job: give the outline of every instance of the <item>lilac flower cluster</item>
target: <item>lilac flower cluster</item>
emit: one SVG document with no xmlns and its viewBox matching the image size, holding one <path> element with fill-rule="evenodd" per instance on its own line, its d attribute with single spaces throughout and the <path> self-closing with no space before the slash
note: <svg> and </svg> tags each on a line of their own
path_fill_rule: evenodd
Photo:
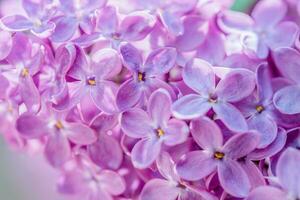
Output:
<svg viewBox="0 0 300 200">
<path fill-rule="evenodd" d="M 48 163 L 61 173 L 57 188 L 60 193 L 79 196 L 82 200 L 213 200 L 222 199 L 271 200 L 300 199 L 300 42 L 299 34 L 300 16 L 300 3 L 296 0 L 259 0 L 248 14 L 230 10 L 232 0 L 132 0 L 128 1 L 84 0 L 23 0 L 2 2 L 1 7 L 5 4 L 17 4 L 23 9 L 12 14 L 1 9 L 0 34 L 0 132 L 11 146 L 27 152 L 43 152 Z"/>
</svg>

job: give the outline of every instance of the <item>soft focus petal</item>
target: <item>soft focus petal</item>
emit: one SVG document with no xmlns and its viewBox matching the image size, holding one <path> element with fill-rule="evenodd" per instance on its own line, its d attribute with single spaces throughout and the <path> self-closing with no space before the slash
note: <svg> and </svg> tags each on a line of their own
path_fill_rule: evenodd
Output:
<svg viewBox="0 0 300 200">
<path fill-rule="evenodd" d="M 38 26 L 34 26 L 31 30 L 32 33 L 41 38 L 45 38 L 49 37 L 53 33 L 56 26 L 53 22 L 49 21 L 50 22 L 45 22 Z"/>
<path fill-rule="evenodd" d="M 232 105 L 228 103 L 224 102 L 219 102 L 213 105 L 213 109 L 217 116 L 230 130 L 238 132 L 243 132 L 247 130 L 247 124 L 245 119 L 241 112 L 235 107 Z"/>
<path fill-rule="evenodd" d="M 283 152 L 278 161 L 276 168 L 276 173 L 283 188 L 284 187 L 291 195 L 299 197 L 300 193 L 300 175 L 299 171 L 300 161 L 300 151 L 291 147 L 289 148 Z"/>
<path fill-rule="evenodd" d="M 175 170 L 175 164 L 171 157 L 169 153 L 165 152 L 162 152 L 158 157 L 156 160 L 156 164 L 159 171 L 162 176 L 168 180 L 174 181 L 176 182 L 180 180 L 180 179 L 178 176 L 176 171 Z"/>
<path fill-rule="evenodd" d="M 54 167 L 61 167 L 71 156 L 71 150 L 70 145 L 66 137 L 63 135 L 59 133 L 55 133 L 49 137 L 47 143 L 45 147 L 45 155 L 49 163 Z"/>
<path fill-rule="evenodd" d="M 106 6 L 106 7 L 102 9 L 99 13 L 97 27 L 100 30 L 104 33 L 107 34 L 112 34 L 116 32 L 118 27 L 118 20 L 116 8 L 112 6 Z"/>
<path fill-rule="evenodd" d="M 107 168 L 115 170 L 119 168 L 123 159 L 123 153 L 119 143 L 118 142 L 115 138 L 104 133 L 101 133 L 98 140 L 94 143 L 93 144 L 88 146 L 88 151 L 91 158 L 94 163 L 103 168 Z"/>
<path fill-rule="evenodd" d="M 115 50 L 107 48 L 104 48 L 92 54 L 91 59 L 91 65 L 92 69 L 97 76 L 97 77 L 102 78 L 108 79 L 112 78 L 118 74 L 119 74 L 122 68 L 121 61 L 118 54 Z"/>
<path fill-rule="evenodd" d="M 151 125 L 151 120 L 147 114 L 146 112 L 141 109 L 137 108 L 133 108 L 133 109 L 126 111 L 122 114 L 121 123 L 122 130 L 130 137 L 137 138 L 141 138 L 152 134 L 153 130 L 152 126 Z"/>
<path fill-rule="evenodd" d="M 160 126 L 165 125 L 171 116 L 171 104 L 172 102 L 170 96 L 166 90 L 160 89 L 152 93 L 152 94 L 150 97 L 148 104 L 148 112 L 152 120 L 154 121 L 155 125 Z"/>
<path fill-rule="evenodd" d="M 222 133 L 220 129 L 215 122 L 210 119 L 206 117 L 201 117 L 200 119 L 194 120 L 191 123 L 191 132 L 193 137 L 195 141 L 202 149 L 209 150 L 214 150 L 220 148 L 223 144 L 223 138 Z"/>
<path fill-rule="evenodd" d="M 287 7 L 285 3 L 283 1 L 263 0 L 259 2 L 258 2 L 254 8 L 252 12 L 252 15 L 257 25 L 263 28 L 265 28 L 273 26 L 280 22 L 285 16 L 287 11 Z M 273 14 L 276 13 L 276 15 Z"/>
<path fill-rule="evenodd" d="M 293 46 L 293 45 L 295 42 L 299 28 L 296 23 L 290 22 L 282 22 L 274 28 L 274 30 L 270 32 L 268 37 L 267 39 L 269 48 L 270 46 L 274 51 L 276 48 L 283 47 L 288 47 Z"/>
<path fill-rule="evenodd" d="M 33 23 L 26 18 L 20 15 L 17 15 L 13 16 L 8 16 L 1 18 L 1 25 L 3 29 L 10 31 L 23 31 L 31 29 L 33 27 Z"/>
<path fill-rule="evenodd" d="M 180 177 L 186 180 L 193 181 L 199 180 L 207 176 L 213 172 L 215 171 L 217 164 L 216 160 L 213 159 L 207 152 L 199 151 L 191 151 L 193 152 L 189 152 L 182 157 L 176 165 L 176 170 Z"/>
<path fill-rule="evenodd" d="M 48 133 L 47 124 L 44 120 L 39 117 L 33 114 L 26 114 L 26 113 L 18 117 L 16 124 L 16 129 L 18 130 L 22 137 L 29 138 L 38 138 Z"/>
<path fill-rule="evenodd" d="M 285 47 L 287 48 L 279 48 L 274 51 L 274 59 L 276 66 L 283 76 L 292 80 L 296 82 L 296 83 L 300 83 L 299 77 L 300 75 L 300 53 L 296 50 L 291 48 Z"/>
<path fill-rule="evenodd" d="M 123 178 L 117 173 L 113 171 L 105 170 L 99 173 L 99 181 L 101 189 L 102 189 L 112 195 L 118 195 L 122 194 L 125 190 L 125 182 Z"/>
<path fill-rule="evenodd" d="M 164 144 L 172 146 L 175 145 L 185 142 L 187 139 L 189 131 L 189 129 L 187 125 L 184 121 L 181 121 L 176 119 L 172 119 L 167 123 L 167 127 L 165 130 L 164 128 L 165 134 L 163 137 L 164 141 Z"/>
<path fill-rule="evenodd" d="M 276 200 L 281 200 L 286 199 L 286 195 L 284 192 L 277 188 L 269 186 L 261 186 L 256 188 L 252 191 L 251 192 L 245 200 L 271 200 L 269 199 Z"/>
<path fill-rule="evenodd" d="M 218 175 L 221 186 L 223 187 L 225 191 L 233 196 L 238 197 L 246 197 L 248 194 L 250 190 L 251 185 L 247 175 L 243 169 L 239 164 L 237 161 L 232 160 L 228 159 L 218 165 Z"/>
<path fill-rule="evenodd" d="M 12 48 L 13 40 L 12 42 L 12 37 L 10 33 L 5 31 L 0 31 L 0 60 L 2 60 L 8 56 Z"/>
<path fill-rule="evenodd" d="M 245 156 L 254 150 L 257 146 L 259 142 L 259 135 L 255 132 L 247 132 L 245 133 L 237 134 L 231 137 L 225 144 L 222 151 L 229 157 L 233 159 L 236 159 L 241 158 Z"/>
<path fill-rule="evenodd" d="M 167 11 L 163 11 L 160 16 L 161 20 L 164 25 L 170 32 L 172 34 L 176 36 L 183 34 L 184 30 L 184 28 L 181 20 L 180 17 L 177 16 L 172 13 Z"/>
<path fill-rule="evenodd" d="M 148 167 L 155 161 L 159 154 L 161 150 L 161 144 L 157 139 L 157 138 L 152 137 L 154 138 L 145 138 L 136 143 L 133 148 L 131 153 L 132 161 L 132 162 L 135 167 L 136 168 L 140 169 L 144 169 Z"/>
<path fill-rule="evenodd" d="M 4 76 L 0 74 L 0 86 L 1 84 L 0 91 L 0 99 L 5 98 L 6 98 L 6 93 L 7 89 L 9 86 L 9 82 Z"/>
<path fill-rule="evenodd" d="M 68 139 L 72 141 L 73 143 L 83 145 L 87 145 L 92 143 L 96 141 L 97 138 L 93 130 L 87 126 L 83 124 L 77 123 L 68 123 L 66 128 L 63 132 L 67 134 Z"/>
<path fill-rule="evenodd" d="M 267 101 L 271 99 L 273 95 L 273 93 L 271 81 L 271 76 L 268 64 L 264 63 L 260 65 L 259 65 L 256 72 L 257 87 L 259 99 L 262 101 Z"/>
<path fill-rule="evenodd" d="M 170 182 L 167 181 L 162 179 L 152 179 L 151 181 L 147 182 L 142 191 L 139 198 L 141 200 L 161 200 L 162 196 L 164 199 L 165 200 L 175 200 L 179 194 L 180 193 L 180 189 L 178 188 Z"/>
<path fill-rule="evenodd" d="M 164 74 L 170 71 L 171 68 L 175 66 L 177 54 L 175 48 L 167 47 L 163 47 L 165 48 L 162 48 L 152 51 L 148 57 L 145 63 L 145 69 L 148 73 L 152 75 L 152 74 L 156 75 Z"/>
<path fill-rule="evenodd" d="M 246 14 L 244 13 L 234 11 L 230 11 L 228 10 L 219 14 L 217 21 L 218 24 L 221 29 L 222 30 L 228 33 L 232 33 L 244 31 L 248 31 L 252 29 L 254 25 L 254 22 L 252 18 Z"/>
<path fill-rule="evenodd" d="M 217 94 L 219 98 L 229 102 L 235 102 L 240 100 L 250 95 L 254 89 L 255 87 L 255 79 L 254 74 L 250 71 L 243 69 L 237 69 L 239 70 L 234 70 L 226 75 L 225 78 L 220 81 L 217 86 L 216 91 Z"/>
<path fill-rule="evenodd" d="M 120 25 L 121 35 L 122 38 L 128 41 L 136 41 L 144 39 L 150 32 L 151 31 L 155 21 L 153 16 L 148 13 L 144 11 L 137 11 L 132 13 L 131 13 L 124 18 Z"/>
<path fill-rule="evenodd" d="M 133 79 L 129 79 L 120 86 L 117 92 L 116 97 L 116 103 L 119 109 L 120 110 L 122 111 L 132 107 L 137 104 L 140 99 L 142 95 L 142 89 L 139 84 L 134 81 Z"/>
<path fill-rule="evenodd" d="M 172 112 L 175 117 L 182 119 L 191 119 L 196 118 L 200 116 L 205 115 L 211 107 L 211 106 L 207 99 L 195 94 L 192 94 L 184 96 L 173 103 L 172 108 Z"/>
<path fill-rule="evenodd" d="M 291 85 L 293 86 L 288 86 L 283 88 L 276 92 L 273 98 L 273 102 L 275 107 L 282 113 L 287 114 L 295 114 L 300 113 L 300 100 L 299 102 L 300 96 L 300 86 L 298 85 Z"/>
<path fill-rule="evenodd" d="M 55 42 L 63 42 L 68 40 L 72 38 L 78 27 L 78 23 L 76 18 L 72 17 L 59 17 L 55 19 L 54 22 L 56 25 L 56 27 L 53 34 L 51 36 L 51 40 Z"/>
</svg>

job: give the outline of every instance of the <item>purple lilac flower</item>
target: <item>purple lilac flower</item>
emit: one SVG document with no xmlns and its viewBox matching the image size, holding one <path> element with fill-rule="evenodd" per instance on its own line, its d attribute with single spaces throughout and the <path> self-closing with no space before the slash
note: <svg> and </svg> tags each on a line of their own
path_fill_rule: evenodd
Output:
<svg viewBox="0 0 300 200">
<path fill-rule="evenodd" d="M 269 49 L 274 50 L 279 47 L 288 47 L 292 46 L 295 41 L 299 27 L 295 23 L 290 21 L 286 21 L 282 22 L 287 12 L 287 6 L 283 1 L 265 0 L 258 2 L 252 12 L 251 17 L 246 14 L 241 13 L 232 11 L 226 11 L 220 15 L 218 21 L 219 27 L 221 27 L 225 32 L 235 34 L 233 33 L 237 33 L 241 35 L 242 44 L 246 46 L 249 51 L 252 52 L 260 58 L 266 58 L 269 53 Z M 272 15 L 276 12 L 276 16 Z"/>
<path fill-rule="evenodd" d="M 246 121 L 239 110 L 233 105 L 231 103 L 237 102 L 250 95 L 255 86 L 254 78 L 252 72 L 244 69 L 237 69 L 230 72 L 215 86 L 216 79 L 213 68 L 210 64 L 200 59 L 195 59 L 188 63 L 183 70 L 183 79 L 186 84 L 198 94 L 189 94 L 184 96 L 175 102 L 172 106 L 172 111 L 175 117 L 183 119 L 193 119 L 204 115 L 212 108 L 216 114 L 228 128 L 234 131 L 241 132 L 247 130 L 247 125 Z"/>
<path fill-rule="evenodd" d="M 131 154 L 133 165 L 137 168 L 146 168 L 150 166 L 156 159 L 161 151 L 162 144 L 166 145 L 171 146 L 182 143 L 186 140 L 189 132 L 188 128 L 185 122 L 175 119 L 170 119 L 171 115 L 171 99 L 169 94 L 164 90 L 156 90 L 150 97 L 147 109 L 147 112 L 141 109 L 137 108 L 133 108 L 124 112 L 122 115 L 121 124 L 122 129 L 127 136 L 134 138 L 140 139 L 134 146 L 132 150 Z M 139 123 L 135 122 L 139 121 Z"/>
<path fill-rule="evenodd" d="M 226 192 L 238 197 L 246 197 L 250 189 L 250 182 L 246 173 L 237 160 L 242 158 L 255 149 L 259 141 L 259 137 L 256 133 L 248 132 L 237 134 L 229 139 L 224 145 L 223 142 L 223 137 L 220 128 L 211 120 L 205 117 L 192 121 L 191 126 L 191 132 L 195 141 L 203 150 L 192 151 L 183 156 L 181 160 L 176 165 L 176 169 L 180 177 L 184 179 L 193 181 L 202 179 L 217 170 L 220 183 Z"/>
<path fill-rule="evenodd" d="M 121 111 L 129 108 L 135 105 L 139 102 L 149 97 L 152 92 L 159 88 L 163 88 L 167 90 L 171 95 L 174 93 L 171 87 L 166 83 L 157 77 L 165 74 L 174 66 L 176 59 L 177 54 L 175 48 L 166 47 L 162 48 L 152 51 L 146 60 L 144 64 L 143 63 L 141 53 L 132 45 L 128 43 L 120 46 L 120 51 L 122 55 L 124 64 L 127 69 L 132 72 L 132 77 L 122 84 L 118 90 L 116 100 L 117 105 Z"/>
<path fill-rule="evenodd" d="M 7 30 L 19 32 L 20 31 L 29 31 L 38 36 L 39 37 L 45 38 L 51 35 L 56 27 L 55 23 L 51 21 L 51 17 L 55 14 L 55 7 L 52 6 L 52 0 L 41 0 L 37 1 L 29 0 L 22 0 L 22 4 L 27 16 L 18 15 L 6 16 L 2 18 L 0 22 L 2 27 Z"/>
</svg>

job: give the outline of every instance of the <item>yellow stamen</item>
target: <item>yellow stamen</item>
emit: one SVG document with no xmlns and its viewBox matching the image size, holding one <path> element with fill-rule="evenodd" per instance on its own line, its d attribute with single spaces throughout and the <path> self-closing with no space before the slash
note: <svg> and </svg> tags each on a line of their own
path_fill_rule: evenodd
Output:
<svg viewBox="0 0 300 200">
<path fill-rule="evenodd" d="M 159 127 L 156 131 L 158 136 L 161 137 L 166 133 L 160 128 Z"/>
<path fill-rule="evenodd" d="M 256 109 L 258 113 L 261 113 L 264 109 L 264 107 L 260 105 L 256 106 Z"/>
<path fill-rule="evenodd" d="M 224 159 L 222 158 L 226 155 L 224 153 L 220 152 L 218 152 L 218 151 L 214 153 L 214 158 L 219 159 L 219 160 Z"/>
<path fill-rule="evenodd" d="M 58 129 L 62 129 L 63 127 L 63 125 L 61 121 L 57 121 L 55 125 L 56 128 Z"/>
<path fill-rule="evenodd" d="M 145 77 L 144 73 L 139 72 L 138 75 L 138 81 L 141 81 L 139 82 L 144 81 Z"/>
<path fill-rule="evenodd" d="M 89 79 L 88 82 L 89 85 L 96 85 L 96 80 L 94 79 Z"/>
<path fill-rule="evenodd" d="M 29 75 L 29 70 L 27 68 L 23 68 L 21 73 L 23 77 L 25 77 Z"/>
</svg>

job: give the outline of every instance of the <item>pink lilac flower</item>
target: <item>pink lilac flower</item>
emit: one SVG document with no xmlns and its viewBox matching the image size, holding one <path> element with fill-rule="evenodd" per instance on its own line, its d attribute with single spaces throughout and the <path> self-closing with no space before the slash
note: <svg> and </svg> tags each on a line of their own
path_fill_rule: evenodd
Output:
<svg viewBox="0 0 300 200">
<path fill-rule="evenodd" d="M 142 56 L 138 49 L 128 43 L 120 46 L 120 51 L 122 55 L 124 64 L 127 69 L 132 72 L 132 77 L 123 83 L 118 90 L 116 100 L 117 105 L 120 110 L 124 110 L 129 108 L 149 97 L 152 92 L 159 88 L 163 88 L 167 90 L 172 96 L 174 92 L 171 87 L 166 83 L 160 79 L 158 77 L 167 73 L 175 64 L 177 54 L 175 48 L 166 47 L 162 48 L 152 51 L 146 60 L 144 64 L 143 63 Z"/>
<path fill-rule="evenodd" d="M 247 130 L 247 124 L 245 119 L 237 108 L 233 105 L 231 103 L 237 102 L 250 95 L 254 89 L 255 85 L 254 78 L 252 72 L 244 69 L 237 69 L 230 72 L 216 85 L 216 80 L 213 67 L 208 63 L 200 59 L 194 59 L 186 65 L 183 71 L 183 79 L 186 84 L 198 94 L 189 94 L 184 96 L 175 102 L 172 106 L 172 111 L 175 117 L 183 119 L 193 119 L 204 115 L 212 108 L 216 114 L 228 128 L 234 131 L 241 132 Z"/>
<path fill-rule="evenodd" d="M 263 0 L 258 2 L 252 12 L 251 17 L 246 14 L 241 13 L 232 11 L 226 11 L 220 15 L 218 21 L 219 25 L 225 32 L 233 34 L 236 33 L 241 35 L 242 44 L 246 46 L 250 53 L 252 52 L 260 58 L 266 58 L 269 53 L 269 49 L 274 50 L 279 47 L 288 47 L 292 46 L 294 42 L 297 35 L 298 30 L 298 26 L 294 22 L 288 21 L 282 22 L 287 12 L 287 7 L 285 3 L 281 0 L 277 1 L 271 0 Z M 272 15 L 276 12 L 276 16 Z"/>
<path fill-rule="evenodd" d="M 66 121 L 66 112 L 60 112 L 53 111 L 51 112 L 41 113 L 40 116 L 36 116 L 35 114 L 25 113 L 18 117 L 16 124 L 17 129 L 23 137 L 28 138 L 40 138 L 43 136 L 48 136 L 47 141 L 45 147 L 45 155 L 50 164 L 56 167 L 62 166 L 65 162 L 71 158 L 71 143 L 79 145 L 86 145 L 91 144 L 97 140 L 96 136 L 93 130 L 87 126 L 81 123 L 77 122 L 70 122 Z"/>
<path fill-rule="evenodd" d="M 171 115 L 171 99 L 169 94 L 164 90 L 156 90 L 150 97 L 147 109 L 147 112 L 143 110 L 138 108 L 134 108 L 126 111 L 122 114 L 121 125 L 122 129 L 127 136 L 134 138 L 140 139 L 134 146 L 131 153 L 132 161 L 134 166 L 141 169 L 149 167 L 156 159 L 161 151 L 162 147 L 162 144 L 166 145 L 171 146 L 182 143 L 186 140 L 189 132 L 186 123 L 182 121 L 175 119 L 170 119 Z M 140 123 L 136 123 L 137 120 Z"/>
<path fill-rule="evenodd" d="M 53 17 L 56 11 L 55 8 L 51 6 L 53 0 L 42 0 L 38 1 L 26 0 L 22 0 L 22 4 L 27 16 L 17 15 L 8 16 L 4 16 L 0 21 L 2 28 L 11 31 L 17 31 L 15 32 L 24 31 L 29 31 L 39 37 L 45 38 L 51 35 L 56 27 L 55 23 L 51 21 L 52 15 Z"/>
<path fill-rule="evenodd" d="M 211 120 L 204 117 L 191 122 L 191 132 L 195 141 L 203 150 L 192 151 L 183 156 L 181 160 L 176 165 L 176 170 L 181 178 L 192 181 L 199 180 L 207 176 L 217 170 L 220 183 L 226 192 L 237 197 L 246 197 L 250 189 L 250 182 L 246 172 L 237 161 L 245 156 L 256 148 L 259 141 L 259 138 L 257 134 L 252 132 L 248 132 L 237 134 L 232 137 L 223 145 L 223 137 L 220 128 Z"/>
</svg>

